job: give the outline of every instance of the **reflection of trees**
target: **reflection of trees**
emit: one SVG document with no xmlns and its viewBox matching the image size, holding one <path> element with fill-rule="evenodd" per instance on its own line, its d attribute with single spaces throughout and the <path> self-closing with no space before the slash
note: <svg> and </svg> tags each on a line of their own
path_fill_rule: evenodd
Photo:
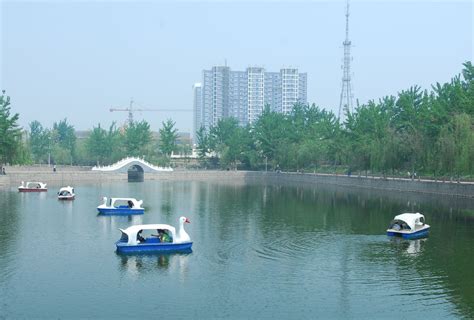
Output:
<svg viewBox="0 0 474 320">
<path fill-rule="evenodd" d="M 371 190 L 319 185 L 298 186 L 293 184 L 274 184 L 270 185 L 254 182 L 244 186 L 239 183 L 199 183 L 197 206 L 202 224 L 203 239 L 211 238 L 210 246 L 215 246 L 216 258 L 222 261 L 238 257 L 242 259 L 248 250 L 243 243 L 269 247 L 265 254 L 274 254 L 272 241 L 279 232 L 289 233 L 288 238 L 295 237 L 305 232 L 339 233 L 349 237 L 349 241 L 343 241 L 341 249 L 348 260 L 363 260 L 367 265 L 379 264 L 378 269 L 395 268 L 398 277 L 403 283 L 405 270 L 409 270 L 419 278 L 419 282 L 426 282 L 429 287 L 431 278 L 442 279 L 441 289 L 446 292 L 464 316 L 472 316 L 474 303 L 474 288 L 471 269 L 474 264 L 474 246 L 467 245 L 473 242 L 474 235 L 468 232 L 468 228 L 472 227 L 472 214 L 468 211 L 459 208 L 474 208 L 469 200 L 456 202 L 449 198 L 445 201 L 439 196 L 431 196 L 406 193 L 390 193 Z M 427 221 L 432 227 L 432 234 L 427 240 L 407 241 L 389 241 L 385 236 L 385 231 L 391 219 L 398 213 L 418 211 L 427 215 Z M 344 257 L 340 263 L 343 272 L 353 272 Z M 289 243 L 275 243 L 277 245 L 295 246 L 298 240 L 290 239 Z M 344 289 L 344 281 L 341 277 L 341 288 Z M 299 254 L 311 254 L 304 251 Z M 436 284 L 439 288 L 440 284 L 438 280 Z M 317 242 L 311 245 L 318 246 Z M 242 240 L 236 244 L 237 239 Z"/>
<path fill-rule="evenodd" d="M 426 294 L 447 295 L 462 316 L 468 318 L 474 318 L 474 288 L 472 274 L 472 266 L 474 262 L 474 248 L 470 244 L 473 240 L 472 234 L 467 231 L 468 226 L 461 226 L 454 221 L 445 221 L 440 224 L 432 224 L 431 236 L 425 239 L 409 240 L 398 238 L 393 238 L 387 241 L 370 243 L 361 252 L 360 259 L 370 264 L 378 264 L 381 268 L 394 266 L 394 275 L 399 281 L 400 285 L 413 283 L 416 278 L 415 284 L 422 284 Z"/>
<path fill-rule="evenodd" d="M 329 243 L 317 240 L 319 234 L 334 236 L 339 239 L 332 249 L 337 249 L 341 256 L 336 265 L 341 290 L 352 289 L 351 281 L 362 281 L 393 270 L 397 285 L 406 280 L 405 271 L 409 269 L 416 278 L 415 282 L 431 288 L 435 286 L 459 308 L 461 314 L 467 317 L 472 315 L 473 301 L 472 277 L 469 273 L 473 265 L 474 249 L 466 246 L 474 240 L 467 230 L 472 225 L 469 213 L 459 209 L 472 207 L 469 201 L 461 199 L 457 202 L 444 197 L 403 193 L 399 193 L 321 185 L 275 184 L 231 182 L 182 181 L 176 182 L 163 181 L 157 184 L 158 203 L 169 207 L 162 207 L 162 213 L 172 219 L 171 224 L 175 224 L 176 211 L 186 212 L 188 203 L 192 209 L 190 234 L 196 249 L 219 268 L 231 268 L 232 264 L 225 261 L 238 259 L 242 263 L 251 263 L 258 256 L 265 255 L 272 258 L 293 259 L 295 264 L 304 263 L 304 256 L 312 257 L 314 251 L 327 252 L 320 246 Z M 388 224 L 395 215 L 406 211 L 418 211 L 427 215 L 427 221 L 432 227 L 432 235 L 425 241 L 413 244 L 409 242 L 392 242 L 384 235 Z M 180 266 L 187 263 L 174 256 L 151 255 L 138 257 L 120 257 L 120 267 L 128 273 L 142 274 L 149 272 L 177 272 L 186 274 Z M 364 273 L 357 278 L 358 267 L 355 263 L 361 264 L 378 273 L 370 276 Z M 288 233 L 289 240 L 275 240 L 275 236 L 282 232 Z M 300 240 L 312 241 L 311 236 L 317 239 L 305 247 L 297 247 Z M 352 300 L 341 292 L 340 302 L 350 304 Z M 432 285 L 429 280 L 434 277 L 441 280 Z M 276 247 L 281 250 L 278 254 L 273 251 Z M 255 249 L 263 250 L 256 254 Z"/>
<path fill-rule="evenodd" d="M 20 208 L 20 197 L 26 197 L 26 194 L 19 194 L 11 192 L 0 192 L 0 214 L 0 233 L 1 237 L 0 244 L 0 269 L 6 269 L 6 265 L 9 264 L 14 263 L 10 258 L 17 256 L 7 254 L 16 250 L 14 247 L 18 241 L 17 241 L 20 234 L 19 215 L 18 208 Z M 6 256 L 10 257 L 7 260 Z"/>
<path fill-rule="evenodd" d="M 186 181 L 174 182 L 165 181 L 160 185 L 161 189 L 159 193 L 161 197 L 160 202 L 161 204 L 160 209 L 163 214 L 168 217 L 172 216 L 173 213 L 175 213 L 176 209 L 181 206 L 183 197 L 191 197 L 191 183 Z M 186 215 L 183 213 L 178 213 L 181 215 Z"/>
</svg>

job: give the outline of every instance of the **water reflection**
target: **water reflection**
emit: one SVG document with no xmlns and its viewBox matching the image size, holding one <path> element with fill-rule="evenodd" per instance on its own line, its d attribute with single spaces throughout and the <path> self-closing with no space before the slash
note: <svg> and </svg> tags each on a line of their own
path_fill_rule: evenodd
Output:
<svg viewBox="0 0 474 320">
<path fill-rule="evenodd" d="M 472 269 L 474 254 L 473 213 L 448 201 L 447 207 L 438 202 L 423 201 L 410 194 L 393 198 L 384 194 L 319 186 L 298 186 L 231 183 L 145 181 L 143 185 L 120 183 L 84 186 L 81 190 L 81 197 L 70 203 L 59 203 L 53 195 L 43 198 L 36 194 L 0 193 L 0 233 L 4 239 L 0 245 L 0 295 L 8 307 L 7 318 L 46 317 L 53 307 L 47 302 L 65 298 L 62 293 L 69 288 L 64 317 L 90 318 L 94 315 L 76 307 L 101 299 L 125 310 L 133 310 L 139 302 L 141 309 L 134 316 L 141 317 L 156 311 L 156 304 L 143 302 L 144 296 L 115 295 L 117 287 L 156 290 L 156 283 L 169 295 L 160 298 L 160 308 L 167 314 L 175 313 L 178 319 L 190 314 L 195 318 L 215 318 L 223 314 L 229 318 L 308 317 L 308 311 L 318 312 L 318 318 L 373 318 L 394 305 L 414 317 L 438 318 L 456 316 L 470 318 L 474 317 L 474 291 Z M 192 221 L 187 230 L 194 242 L 194 253 L 127 255 L 115 254 L 114 242 L 120 238 L 119 228 L 146 223 L 167 223 L 175 226 L 179 215 L 187 215 Z M 428 239 L 408 240 L 386 237 L 385 229 L 395 215 L 409 211 L 424 213 L 431 228 Z M 128 216 L 100 216 L 95 209 L 101 194 L 129 195 L 143 200 L 149 208 L 144 215 Z M 177 296 L 188 302 L 188 307 L 179 308 Z M 230 303 L 208 304 L 221 298 Z M 98 290 L 90 291 L 90 285 L 102 284 Z M 24 310 L 25 301 L 31 307 L 22 313 L 16 310 Z M 105 318 L 112 318 L 112 313 L 99 314 Z M 39 292 L 49 300 L 38 300 Z M 29 241 L 24 235 L 41 241 Z M 272 306 L 271 312 L 261 306 Z M 12 291 L 16 295 L 1 295 Z M 48 251 L 41 248 L 47 243 Z"/>
<path fill-rule="evenodd" d="M 21 218 L 19 214 L 20 203 L 22 198 L 17 192 L 0 192 L 0 216 L 0 233 L 1 237 L 0 242 L 0 281 L 3 277 L 1 276 L 8 274 L 13 270 L 15 263 L 14 263 L 16 255 L 15 255 L 20 237 L 18 230 L 20 229 L 20 222 Z"/>
<path fill-rule="evenodd" d="M 415 257 L 419 256 L 422 252 L 423 246 L 425 241 L 429 240 L 427 239 L 421 239 L 409 240 L 398 237 L 391 237 L 390 241 L 392 245 L 400 251 L 409 256 Z"/>
<path fill-rule="evenodd" d="M 68 214 L 72 214 L 73 210 L 73 202 L 75 201 L 69 200 L 58 200 L 59 205 L 61 206 L 61 210 Z"/>
<path fill-rule="evenodd" d="M 140 274 L 159 271 L 179 274 L 181 281 L 185 279 L 188 272 L 188 261 L 189 257 L 192 253 L 191 249 L 184 252 L 169 253 L 141 254 L 124 254 L 116 252 L 116 255 L 119 262 L 119 268 L 121 272 L 125 272 L 130 275 L 136 277 Z"/>
</svg>

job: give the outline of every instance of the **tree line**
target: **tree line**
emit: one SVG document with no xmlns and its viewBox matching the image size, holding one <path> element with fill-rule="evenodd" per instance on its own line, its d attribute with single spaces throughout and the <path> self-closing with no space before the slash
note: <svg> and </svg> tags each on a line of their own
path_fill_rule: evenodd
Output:
<svg viewBox="0 0 474 320">
<path fill-rule="evenodd" d="M 128 156 L 146 157 L 150 161 L 162 165 L 169 165 L 172 151 L 190 152 L 191 145 L 178 146 L 177 142 L 178 136 L 174 121 L 170 119 L 162 123 L 163 127 L 159 130 L 160 140 L 154 137 L 147 121 L 133 122 L 119 128 L 114 121 L 107 129 L 102 128 L 100 123 L 92 129 L 84 139 L 78 139 L 74 126 L 65 119 L 55 122 L 51 128 L 46 128 L 38 121 L 31 121 L 28 130 L 22 130 L 17 123 L 19 114 L 10 115 L 10 98 L 3 93 L 0 99 L 0 166 L 7 163 L 14 164 L 49 164 L 72 165 L 108 165 Z"/>
<path fill-rule="evenodd" d="M 343 171 L 347 172 L 368 171 L 386 174 L 400 174 L 408 171 L 433 176 L 443 175 L 474 176 L 474 68 L 471 62 L 465 62 L 461 73 L 444 84 L 437 83 L 427 90 L 414 86 L 397 94 L 358 105 L 354 111 L 346 113 L 344 124 L 333 113 L 314 105 L 296 104 L 289 114 L 274 113 L 268 105 L 257 121 L 251 125 L 239 126 L 236 119 L 226 117 L 208 130 L 202 128 L 196 133 L 197 149 L 202 167 L 238 168 L 252 170 L 272 170 Z M 39 121 L 30 122 L 28 130 L 22 130 L 17 123 L 20 115 L 11 113 L 10 99 L 4 92 L 0 98 L 0 164 L 9 163 L 27 164 L 32 163 L 46 163 L 83 165 L 110 164 L 126 156 L 145 156 L 149 161 L 161 165 L 169 165 L 171 152 L 181 148 L 180 152 L 189 154 L 191 146 L 178 146 L 176 124 L 170 119 L 164 122 L 159 134 L 160 138 L 153 137 L 149 124 L 145 121 L 131 123 L 120 128 L 114 123 L 105 129 L 99 124 L 93 128 L 86 139 L 78 139 L 74 127 L 65 119 L 54 123 L 52 128 L 44 128 Z"/>
</svg>

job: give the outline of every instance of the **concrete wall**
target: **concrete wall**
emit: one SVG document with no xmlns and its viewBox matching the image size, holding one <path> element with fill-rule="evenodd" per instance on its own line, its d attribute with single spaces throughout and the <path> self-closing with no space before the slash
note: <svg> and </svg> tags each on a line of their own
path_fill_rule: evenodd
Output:
<svg viewBox="0 0 474 320">
<path fill-rule="evenodd" d="M 443 182 L 430 180 L 391 179 L 386 179 L 379 177 L 364 177 L 340 175 L 310 174 L 288 173 L 272 173 L 264 173 L 268 182 L 277 183 L 281 181 L 315 184 L 325 184 L 341 186 L 391 191 L 408 192 L 434 194 L 455 196 L 459 197 L 474 198 L 474 183 Z"/>
<path fill-rule="evenodd" d="M 7 170 L 7 176 L 0 175 L 0 189 L 5 189 L 16 188 L 20 185 L 22 181 L 38 181 L 47 183 L 48 186 L 55 187 L 69 185 L 73 186 L 79 183 L 100 183 L 118 181 L 128 181 L 128 173 L 115 173 L 92 171 L 74 171 L 70 170 L 64 171 L 58 168 L 57 172 L 42 170 L 23 170 L 11 171 Z M 202 181 L 239 181 L 244 183 L 246 175 L 246 171 L 175 171 L 171 172 L 145 173 L 144 180 L 185 181 L 191 181 L 195 180 Z"/>
<path fill-rule="evenodd" d="M 396 191 L 432 194 L 447 195 L 468 198 L 474 198 L 474 183 L 438 182 L 426 180 L 390 179 L 353 176 L 314 174 L 285 173 L 240 171 L 184 170 L 180 171 L 153 173 L 145 173 L 145 180 L 186 181 L 228 181 L 244 183 L 252 182 L 265 182 L 278 184 L 287 182 L 295 184 L 330 185 L 370 189 Z M 23 181 L 39 181 L 46 182 L 50 186 L 56 186 L 73 185 L 84 182 L 97 183 L 117 181 L 127 181 L 127 173 L 109 173 L 75 170 L 63 170 L 59 167 L 56 173 L 44 170 L 7 170 L 7 176 L 0 176 L 0 188 L 15 188 Z"/>
</svg>

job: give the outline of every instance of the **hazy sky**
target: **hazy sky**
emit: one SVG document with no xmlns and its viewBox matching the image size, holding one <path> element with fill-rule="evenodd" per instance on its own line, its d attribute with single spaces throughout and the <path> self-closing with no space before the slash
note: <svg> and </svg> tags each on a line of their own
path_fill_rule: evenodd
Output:
<svg viewBox="0 0 474 320">
<path fill-rule="evenodd" d="M 192 109 L 192 84 L 201 81 L 202 70 L 226 63 L 234 70 L 243 70 L 249 66 L 263 66 L 269 71 L 276 71 L 285 66 L 299 67 L 300 72 L 308 72 L 308 101 L 337 112 L 341 87 L 341 68 L 345 27 L 345 1 L 158 1 L 80 1 L 63 3 L 58 1 L 36 2 L 1 1 L 1 86 L 11 97 L 13 111 L 20 113 L 20 124 L 26 128 L 32 120 L 39 120 L 46 128 L 65 117 L 79 130 L 89 129 L 100 122 L 105 128 L 114 120 L 123 125 L 128 115 L 124 112 L 108 112 L 111 106 L 128 106 L 131 96 L 136 102 L 136 107 Z M 353 93 L 361 103 L 400 91 L 416 84 L 428 89 L 434 82 L 445 82 L 461 71 L 463 62 L 474 59 L 474 6 L 472 1 L 420 1 L 351 1 L 350 37 L 354 45 L 352 49 Z M 163 120 L 172 117 L 180 131 L 192 131 L 192 113 L 143 112 L 135 114 L 137 120 L 146 119 L 154 130 L 158 130 Z"/>
</svg>

